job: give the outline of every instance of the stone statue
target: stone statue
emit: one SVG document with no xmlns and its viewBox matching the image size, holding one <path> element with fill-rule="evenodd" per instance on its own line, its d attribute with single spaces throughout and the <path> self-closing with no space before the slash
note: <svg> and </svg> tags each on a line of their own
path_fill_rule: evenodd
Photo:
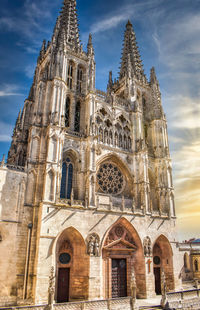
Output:
<svg viewBox="0 0 200 310">
<path fill-rule="evenodd" d="M 95 241 L 93 236 L 91 236 L 88 244 L 88 254 L 92 256 L 94 255 L 94 243 L 95 245 L 94 241 Z"/>
<path fill-rule="evenodd" d="M 137 289 L 135 275 L 133 267 L 132 270 L 130 283 L 131 299 L 131 310 L 134 310 L 135 309 L 136 295 L 136 291 Z"/>
<path fill-rule="evenodd" d="M 137 289 L 135 276 L 134 269 L 132 269 L 131 278 L 130 287 L 131 293 L 131 297 L 134 299 L 136 299 L 136 289 Z"/>
<path fill-rule="evenodd" d="M 163 268 L 162 267 L 161 276 L 161 291 L 162 295 L 161 302 L 161 306 L 164 308 L 167 302 L 167 295 L 166 280 L 165 273 Z"/>
<path fill-rule="evenodd" d="M 99 255 L 99 243 L 97 238 L 96 238 L 94 246 L 94 254 L 97 258 Z"/>
<path fill-rule="evenodd" d="M 51 308 L 54 302 L 55 286 L 55 282 L 54 267 L 51 267 L 51 273 L 50 271 L 49 281 L 48 296 L 48 304 L 49 308 Z"/>
<path fill-rule="evenodd" d="M 94 256 L 98 257 L 99 255 L 100 240 L 99 236 L 95 233 L 93 233 L 89 235 L 87 239 L 88 245 L 88 253 L 90 256 Z"/>
<path fill-rule="evenodd" d="M 144 239 L 143 243 L 144 251 L 144 255 L 147 256 L 151 256 L 152 252 L 151 247 L 151 241 L 149 237 L 148 236 Z"/>
</svg>

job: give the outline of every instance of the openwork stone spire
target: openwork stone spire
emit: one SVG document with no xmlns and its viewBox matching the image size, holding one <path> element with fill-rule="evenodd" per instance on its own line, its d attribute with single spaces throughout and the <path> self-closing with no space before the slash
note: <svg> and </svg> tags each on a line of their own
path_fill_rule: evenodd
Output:
<svg viewBox="0 0 200 310">
<path fill-rule="evenodd" d="M 142 63 L 137 44 L 136 40 L 136 36 L 132 25 L 130 21 L 128 21 L 125 32 L 124 36 L 124 40 L 122 56 L 121 60 L 120 77 L 122 79 L 125 75 L 130 76 L 130 75 L 134 76 L 138 79 L 141 80 L 146 79 L 144 72 Z"/>
<path fill-rule="evenodd" d="M 61 12 L 59 19 L 57 22 L 58 25 L 59 23 L 58 43 L 64 43 L 64 42 L 71 48 L 76 50 L 80 49 L 80 44 L 79 33 L 77 15 L 76 4 L 76 0 L 64 0 L 63 6 Z M 57 27 L 56 26 L 55 33 L 57 29 Z"/>
</svg>

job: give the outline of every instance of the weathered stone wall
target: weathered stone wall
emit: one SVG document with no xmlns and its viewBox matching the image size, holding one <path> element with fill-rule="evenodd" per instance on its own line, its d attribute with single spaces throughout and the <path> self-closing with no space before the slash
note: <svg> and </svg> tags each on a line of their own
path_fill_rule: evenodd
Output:
<svg viewBox="0 0 200 310">
<path fill-rule="evenodd" d="M 174 220 L 167 220 L 157 219 L 155 221 L 150 217 L 145 216 L 137 217 L 133 217 L 133 215 L 128 215 L 117 213 L 104 212 L 103 214 L 94 210 L 87 210 L 68 208 L 55 208 L 51 205 L 43 204 L 42 209 L 42 222 L 39 249 L 40 247 L 37 268 L 37 276 L 36 299 L 36 303 L 46 302 L 47 298 L 48 284 L 48 276 L 52 265 L 56 269 L 56 247 L 57 241 L 61 233 L 67 228 L 72 227 L 80 233 L 85 241 L 91 232 L 94 232 L 99 235 L 101 247 L 100 248 L 100 257 L 90 257 L 90 271 L 88 275 L 89 279 L 89 299 L 98 298 L 105 298 L 105 281 L 106 271 L 103 271 L 103 263 L 101 250 L 104 242 L 105 235 L 114 223 L 118 221 L 123 217 L 126 221 L 130 223 L 138 233 L 140 240 L 143 240 L 147 235 L 151 237 L 152 245 L 156 242 L 156 240 L 160 235 L 164 235 L 170 242 L 172 248 L 173 256 L 172 255 L 175 284 L 175 288 L 177 289 L 181 288 L 181 281 L 179 276 L 183 265 L 183 260 L 182 253 L 179 253 L 174 237 L 176 232 L 174 224 Z M 151 262 L 150 273 L 148 270 L 147 259 L 146 262 L 145 270 L 146 274 L 147 296 L 151 296 L 155 294 L 154 285 L 154 279 L 152 257 L 150 257 Z M 77 258 L 76 264 L 85 264 L 80 260 Z"/>
<path fill-rule="evenodd" d="M 18 282 L 22 280 L 23 284 L 24 269 L 26 246 L 26 232 L 23 233 L 24 228 L 22 223 L 23 223 L 26 216 L 26 211 L 23 204 L 26 180 L 26 173 L 14 170 L 11 170 L 5 167 L 1 167 L 0 171 L 0 232 L 3 240 L 0 243 L 0 272 L 1 276 L 0 287 L 0 304 L 8 304 L 12 303 L 16 304 L 18 293 Z"/>
</svg>

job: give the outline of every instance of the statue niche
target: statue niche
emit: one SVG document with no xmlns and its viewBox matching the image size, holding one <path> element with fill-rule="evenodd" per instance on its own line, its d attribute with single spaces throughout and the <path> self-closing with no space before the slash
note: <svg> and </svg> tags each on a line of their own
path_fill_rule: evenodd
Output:
<svg viewBox="0 0 200 310">
<path fill-rule="evenodd" d="M 145 237 L 143 243 L 144 251 L 144 255 L 147 256 L 151 256 L 152 254 L 152 250 L 151 241 L 149 237 L 147 235 L 146 239 Z"/>
<path fill-rule="evenodd" d="M 87 238 L 87 253 L 88 255 L 98 257 L 99 255 L 100 238 L 99 237 L 96 233 L 94 233 L 90 234 Z"/>
</svg>

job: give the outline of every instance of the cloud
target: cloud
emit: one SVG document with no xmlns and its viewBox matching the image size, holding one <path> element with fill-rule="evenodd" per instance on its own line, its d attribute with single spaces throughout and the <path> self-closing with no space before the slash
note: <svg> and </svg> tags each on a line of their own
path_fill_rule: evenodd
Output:
<svg viewBox="0 0 200 310">
<path fill-rule="evenodd" d="M 145 15 L 143 14 L 149 15 L 150 10 L 152 15 L 152 9 L 156 8 L 158 5 L 162 4 L 163 0 L 154 0 L 150 1 L 146 0 L 146 1 L 132 3 L 124 4 L 124 3 L 116 10 L 114 10 L 105 16 L 101 16 L 99 21 L 98 21 L 94 23 L 90 26 L 90 32 L 92 33 L 96 33 L 103 32 L 116 27 L 122 22 L 126 21 L 127 22 L 130 18 L 134 17 L 136 19 L 141 19 L 141 14 Z M 157 14 L 161 14 L 157 11 L 154 11 L 154 15 Z"/>
<path fill-rule="evenodd" d="M 199 98 L 195 98 L 187 96 L 185 96 L 180 93 L 181 94 L 176 94 L 172 96 L 166 96 L 165 99 L 165 104 L 167 108 L 167 112 L 169 116 L 170 123 L 170 127 L 176 128 L 189 129 L 200 128 L 200 121 L 199 123 L 200 115 L 200 102 Z"/>
<path fill-rule="evenodd" d="M 33 65 L 29 65 L 25 67 L 25 73 L 28 78 L 32 79 L 34 75 L 35 68 L 35 64 L 31 64 Z"/>
<path fill-rule="evenodd" d="M 7 123 L 0 121 L 0 142 L 10 142 L 11 140 L 12 133 L 13 129 L 13 126 Z"/>
<path fill-rule="evenodd" d="M 2 84 L 4 85 L 0 86 L 0 97 L 9 96 L 24 96 L 24 94 L 20 92 L 19 93 L 20 87 L 18 85 L 12 84 Z"/>
<path fill-rule="evenodd" d="M 131 14 L 130 12 L 128 13 L 126 12 L 124 13 L 110 17 L 105 18 L 105 19 L 92 25 L 91 29 L 93 33 L 96 33 L 108 30 L 115 27 L 120 23 L 123 21 L 127 21 Z"/>
<path fill-rule="evenodd" d="M 7 32 L 12 32 L 16 33 L 19 37 L 19 46 L 23 41 L 22 45 L 28 53 L 33 52 L 35 53 L 35 48 L 38 47 L 38 41 L 40 46 L 41 43 L 41 37 L 42 35 L 46 37 L 51 35 L 51 30 L 48 26 L 51 20 L 52 16 L 52 12 L 54 8 L 57 4 L 55 0 L 51 2 L 44 0 L 35 0 L 34 2 L 29 0 L 25 0 L 22 6 L 12 11 L 8 10 L 4 12 L 4 16 L 0 18 L 0 31 Z M 29 47 L 26 46 L 27 41 L 30 43 Z"/>
</svg>

